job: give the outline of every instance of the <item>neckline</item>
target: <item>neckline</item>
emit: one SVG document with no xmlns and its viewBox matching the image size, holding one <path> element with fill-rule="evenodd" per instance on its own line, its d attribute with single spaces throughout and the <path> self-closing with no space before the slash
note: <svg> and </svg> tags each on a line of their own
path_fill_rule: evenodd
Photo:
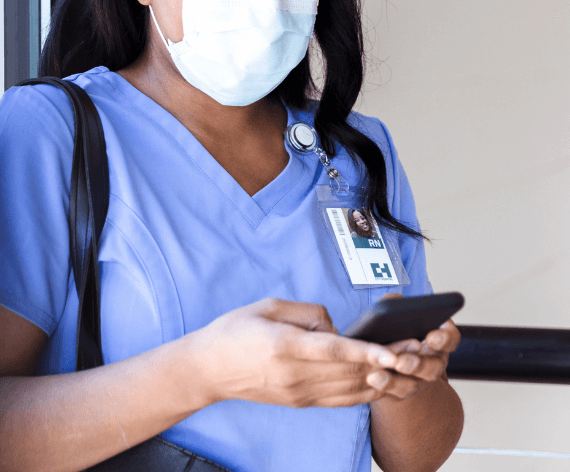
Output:
<svg viewBox="0 0 570 472">
<path fill-rule="evenodd" d="M 139 112 L 153 121 L 168 135 L 173 139 L 187 156 L 213 184 L 212 190 L 219 192 L 233 204 L 252 226 L 257 227 L 274 206 L 300 181 L 306 170 L 306 166 L 299 155 L 289 145 L 284 137 L 284 144 L 289 157 L 289 162 L 280 174 L 251 197 L 228 172 L 218 162 L 186 127 L 165 109 L 149 97 L 140 91 L 120 75 L 103 66 L 95 69 L 108 80 L 120 95 L 137 108 Z M 281 102 L 287 111 L 287 127 L 300 120 L 296 117 L 297 113 L 290 109 L 282 98 Z"/>
</svg>

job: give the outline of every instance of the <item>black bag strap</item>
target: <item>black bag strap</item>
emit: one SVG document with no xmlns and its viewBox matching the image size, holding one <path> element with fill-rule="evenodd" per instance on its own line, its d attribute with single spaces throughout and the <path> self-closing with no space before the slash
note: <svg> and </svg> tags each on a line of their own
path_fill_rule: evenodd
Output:
<svg viewBox="0 0 570 472">
<path fill-rule="evenodd" d="M 97 111 L 91 99 L 82 88 L 71 82 L 51 77 L 21 81 L 17 86 L 26 85 L 47 84 L 57 87 L 65 92 L 71 103 L 74 117 L 74 145 L 71 184 L 69 220 L 70 251 L 79 303 L 76 346 L 76 371 L 103 365 L 100 329 L 100 295 L 98 261 L 99 241 L 107 214 L 109 202 L 109 175 L 105 141 L 101 122 Z"/>
</svg>

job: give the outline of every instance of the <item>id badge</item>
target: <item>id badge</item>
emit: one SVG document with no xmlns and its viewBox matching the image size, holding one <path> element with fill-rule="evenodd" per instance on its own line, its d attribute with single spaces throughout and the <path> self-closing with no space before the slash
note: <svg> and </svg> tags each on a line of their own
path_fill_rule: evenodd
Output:
<svg viewBox="0 0 570 472">
<path fill-rule="evenodd" d="M 360 194 L 356 194 L 352 191 L 336 191 L 329 185 L 316 185 L 318 206 L 325 225 L 354 289 L 378 288 L 382 286 L 409 285 L 410 281 L 390 232 L 380 227 L 370 213 L 363 206 Z"/>
</svg>

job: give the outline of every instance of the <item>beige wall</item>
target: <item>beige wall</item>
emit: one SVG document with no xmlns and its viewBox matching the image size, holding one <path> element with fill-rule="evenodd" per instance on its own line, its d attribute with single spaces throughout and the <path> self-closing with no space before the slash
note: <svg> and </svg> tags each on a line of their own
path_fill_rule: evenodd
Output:
<svg viewBox="0 0 570 472">
<path fill-rule="evenodd" d="M 420 222 L 434 244 L 427 247 L 428 271 L 435 291 L 459 290 L 466 295 L 466 307 L 454 320 L 459 324 L 559 327 L 570 329 L 570 252 L 567 240 L 570 227 L 570 2 L 559 0 L 501 0 L 412 2 L 408 0 L 364 0 L 365 25 L 371 59 L 364 96 L 357 104 L 357 110 L 382 119 L 390 129 L 415 194 Z M 467 421 L 459 447 L 514 449 L 570 453 L 570 386 L 539 385 L 490 382 L 451 381 L 464 403 Z M 544 471 L 570 471 L 570 460 L 489 456 L 455 453 L 440 470 L 465 472 Z"/>
</svg>

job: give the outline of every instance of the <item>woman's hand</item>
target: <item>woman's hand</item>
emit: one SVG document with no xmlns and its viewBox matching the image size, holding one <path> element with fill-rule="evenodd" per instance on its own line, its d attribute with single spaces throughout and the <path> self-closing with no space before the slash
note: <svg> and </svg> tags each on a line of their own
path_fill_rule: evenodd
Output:
<svg viewBox="0 0 570 472">
<path fill-rule="evenodd" d="M 460 338 L 459 332 L 452 321 L 445 322 L 440 329 L 432 331 L 422 343 L 414 339 L 403 340 L 386 346 L 346 338 L 338 335 L 325 308 L 321 305 L 273 299 L 266 299 L 232 311 L 217 319 L 204 328 L 191 334 L 192 344 L 191 360 L 194 369 L 199 365 L 203 384 L 208 386 L 209 403 L 230 399 L 242 399 L 262 403 L 301 407 L 315 406 L 328 407 L 350 406 L 375 401 L 387 395 L 401 399 L 408 398 L 426 388 L 428 384 L 444 375 L 449 353 L 456 349 Z M 402 296 L 390 293 L 386 298 Z"/>
<path fill-rule="evenodd" d="M 415 339 L 403 340 L 386 345 L 399 356 L 395 368 L 395 372 L 390 373 L 391 378 L 387 386 L 389 394 L 401 399 L 409 398 L 425 389 L 430 383 L 440 378 L 447 379 L 446 370 L 450 353 L 456 350 L 462 338 L 459 331 L 452 320 L 448 320 L 436 330 L 431 331 L 422 342 Z M 403 298 L 398 294 L 388 294 L 381 299 L 398 298 Z"/>
<path fill-rule="evenodd" d="M 200 380 L 210 386 L 210 402 L 214 402 L 228 399 L 240 399 L 269 404 L 276 404 L 294 407 L 323 406 L 330 407 L 349 406 L 374 401 L 389 393 L 398 395 L 399 381 L 394 382 L 386 369 L 396 367 L 401 360 L 388 347 L 338 336 L 326 309 L 320 305 L 272 299 L 267 299 L 235 310 L 217 319 L 204 328 L 191 334 L 193 348 L 189 356 L 194 368 L 198 365 L 203 376 Z M 388 381 L 393 382 L 390 387 L 385 386 Z"/>
</svg>

